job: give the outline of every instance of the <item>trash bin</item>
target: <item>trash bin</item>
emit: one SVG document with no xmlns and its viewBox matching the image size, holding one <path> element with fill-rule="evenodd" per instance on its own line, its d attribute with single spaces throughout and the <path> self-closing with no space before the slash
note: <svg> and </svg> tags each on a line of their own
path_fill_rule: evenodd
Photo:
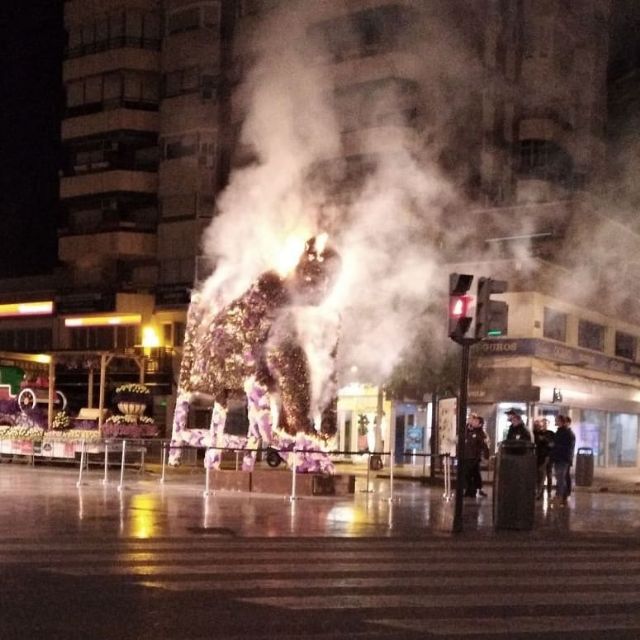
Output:
<svg viewBox="0 0 640 640">
<path fill-rule="evenodd" d="M 582 447 L 577 449 L 575 473 L 575 486 L 592 487 L 594 475 L 594 460 L 593 449 L 588 447 Z"/>
<path fill-rule="evenodd" d="M 536 463 L 535 446 L 529 442 L 516 440 L 501 442 L 496 458 L 494 478 L 493 505 L 493 513 L 494 525 L 496 529 L 508 529 L 529 530 L 533 528 L 535 511 L 536 477 Z"/>
</svg>

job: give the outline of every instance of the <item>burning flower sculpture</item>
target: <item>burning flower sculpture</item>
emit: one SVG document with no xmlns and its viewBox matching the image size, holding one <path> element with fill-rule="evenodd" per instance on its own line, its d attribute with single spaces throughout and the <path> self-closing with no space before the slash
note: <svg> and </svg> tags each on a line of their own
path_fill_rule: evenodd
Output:
<svg viewBox="0 0 640 640">
<path fill-rule="evenodd" d="M 259 441 L 283 451 L 312 450 L 309 454 L 297 454 L 296 464 L 301 471 L 333 471 L 327 455 L 317 452 L 335 432 L 335 400 L 325 407 L 320 420 L 312 419 L 311 376 L 309 359 L 296 328 L 294 309 L 317 306 L 324 300 L 334 282 L 340 262 L 337 252 L 324 245 L 325 236 L 310 239 L 292 275 L 282 277 L 272 270 L 262 274 L 245 293 L 217 312 L 212 311 L 198 293 L 193 295 L 189 309 L 170 453 L 170 464 L 179 464 L 182 445 L 247 448 L 254 449 Z M 210 430 L 186 429 L 189 407 L 195 400 L 204 400 L 213 406 Z M 233 407 L 239 405 L 249 420 L 247 437 L 225 433 L 225 426 L 230 427 Z M 220 448 L 206 452 L 205 466 L 219 467 L 221 453 Z M 252 470 L 256 451 L 244 455 L 243 469 Z M 330 357 L 335 360 L 337 339 L 334 334 Z M 325 383 L 330 387 L 336 387 L 335 371 Z"/>
</svg>

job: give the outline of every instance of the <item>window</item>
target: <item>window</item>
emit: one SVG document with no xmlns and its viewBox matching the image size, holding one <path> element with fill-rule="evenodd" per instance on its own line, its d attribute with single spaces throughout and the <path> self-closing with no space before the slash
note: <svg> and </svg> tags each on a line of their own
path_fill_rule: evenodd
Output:
<svg viewBox="0 0 640 640">
<path fill-rule="evenodd" d="M 34 328 L 32 329 L 10 329 L 0 330 L 0 350 L 33 353 L 51 350 L 52 346 L 52 332 L 50 328 Z"/>
<path fill-rule="evenodd" d="M 71 117 L 118 108 L 149 110 L 157 110 L 160 96 L 159 79 L 157 75 L 130 70 L 123 70 L 117 72 L 88 77 L 69 83 L 66 88 L 67 92 L 67 115 Z"/>
<path fill-rule="evenodd" d="M 415 107 L 418 90 L 418 84 L 414 81 L 399 78 L 389 77 L 372 81 L 354 84 L 340 89 L 335 92 L 336 109 L 339 115 L 341 128 L 343 132 L 369 127 L 382 126 L 405 126 L 414 124 L 417 116 L 417 112 Z"/>
<path fill-rule="evenodd" d="M 173 34 L 198 29 L 200 25 L 200 11 L 199 7 L 192 7 L 177 11 L 169 15 L 167 19 L 167 34 Z"/>
<path fill-rule="evenodd" d="M 157 140 L 154 134 L 149 134 L 129 132 L 113 132 L 103 137 L 72 141 L 67 145 L 69 160 L 69 175 L 92 172 L 119 169 L 138 171 L 156 171 L 158 164 L 158 153 Z"/>
<path fill-rule="evenodd" d="M 563 184 L 572 182 L 573 173 L 573 162 L 571 156 L 561 147 L 553 141 L 533 139 L 519 141 L 519 173 L 526 177 L 548 180 Z"/>
<path fill-rule="evenodd" d="M 326 49 L 336 62 L 349 58 L 375 54 L 394 49 L 408 41 L 407 32 L 411 25 L 415 23 L 415 12 L 410 8 L 393 3 L 353 13 L 348 16 L 317 23 L 310 28 L 310 34 L 326 44 Z"/>
<path fill-rule="evenodd" d="M 172 97 L 184 94 L 201 91 L 203 98 L 212 99 L 216 97 L 218 78 L 211 74 L 211 69 L 202 69 L 198 67 L 190 67 L 173 71 L 164 75 L 164 97 Z"/>
<path fill-rule="evenodd" d="M 615 356 L 631 360 L 635 360 L 636 352 L 636 345 L 637 341 L 636 337 L 622 332 L 615 332 Z"/>
<path fill-rule="evenodd" d="M 543 335 L 545 338 L 566 342 L 567 314 L 545 307 L 544 312 L 543 331 Z"/>
<path fill-rule="evenodd" d="M 70 330 L 72 349 L 79 350 L 110 350 L 115 349 L 122 350 L 133 347 L 140 342 L 139 327 L 134 325 L 129 326 L 97 327 L 87 327 L 75 328 Z"/>
<path fill-rule="evenodd" d="M 160 263 L 160 280 L 162 284 L 180 284 L 193 283 L 194 279 L 195 261 L 192 256 L 187 258 L 180 258 L 164 260 Z"/>
<path fill-rule="evenodd" d="M 87 23 L 70 29 L 68 39 L 67 58 L 73 58 L 111 49 L 126 47 L 144 48 L 156 50 L 160 50 L 160 17 L 154 13 L 145 13 L 131 9 L 102 15 Z"/>
<path fill-rule="evenodd" d="M 220 25 L 220 1 L 208 2 L 179 9 L 169 14 L 167 21 L 167 34 L 171 35 L 196 30 L 200 28 L 211 29 L 218 29 Z"/>
<path fill-rule="evenodd" d="M 196 134 L 189 134 L 189 135 L 170 137 L 166 138 L 163 143 L 163 159 L 170 160 L 195 155 L 197 151 L 197 138 Z"/>
<path fill-rule="evenodd" d="M 578 346 L 598 351 L 604 351 L 604 345 L 605 327 L 601 325 L 585 320 L 580 320 L 578 330 Z"/>
</svg>

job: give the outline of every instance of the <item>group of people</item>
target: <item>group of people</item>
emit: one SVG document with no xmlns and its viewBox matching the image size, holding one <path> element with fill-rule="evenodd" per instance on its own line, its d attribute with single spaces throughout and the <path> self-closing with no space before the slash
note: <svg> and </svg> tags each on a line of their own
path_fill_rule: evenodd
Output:
<svg viewBox="0 0 640 640">
<path fill-rule="evenodd" d="M 555 420 L 556 432 L 548 430 L 548 418 L 536 418 L 533 423 L 533 436 L 524 423 L 522 410 L 512 407 L 506 413 L 509 425 L 505 440 L 532 442 L 535 446 L 537 463 L 536 494 L 537 500 L 543 497 L 545 489 L 550 493 L 553 485 L 553 477 L 555 477 L 556 494 L 554 504 L 558 506 L 565 506 L 571 491 L 571 477 L 570 472 L 574 456 L 575 436 L 571 428 L 571 418 L 566 415 L 556 415 Z M 480 469 L 482 459 L 488 459 L 490 455 L 489 440 L 484 428 L 484 419 L 474 412 L 470 417 L 466 430 L 463 467 L 465 482 L 465 497 L 485 496 Z"/>
</svg>

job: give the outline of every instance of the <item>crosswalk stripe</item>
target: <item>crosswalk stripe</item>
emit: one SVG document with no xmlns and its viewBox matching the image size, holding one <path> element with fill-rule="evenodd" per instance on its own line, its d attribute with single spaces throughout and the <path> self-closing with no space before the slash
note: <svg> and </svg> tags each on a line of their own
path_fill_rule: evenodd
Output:
<svg viewBox="0 0 640 640">
<path fill-rule="evenodd" d="M 20 551 L 56 553 L 81 550 L 85 552 L 102 552 L 106 550 L 136 549 L 152 551 L 160 551 L 188 546 L 196 553 L 201 547 L 221 550 L 250 549 L 264 550 L 303 548 L 307 550 L 322 550 L 340 545 L 344 550 L 352 551 L 377 549 L 405 551 L 408 549 L 427 552 L 444 550 L 457 553 L 462 552 L 475 553 L 479 550 L 521 555 L 521 551 L 515 550 L 510 542 L 491 542 L 475 541 L 471 549 L 466 543 L 458 544 L 452 539 L 438 540 L 426 539 L 418 542 L 400 539 L 373 539 L 325 538 L 321 540 L 311 539 L 263 538 L 222 538 L 217 536 L 213 538 L 192 536 L 187 538 L 177 538 L 164 540 L 154 539 L 124 539 L 113 542 L 89 542 L 82 540 L 52 543 L 46 540 L 22 541 L 13 542 L 4 540 L 0 543 L 0 554 Z M 627 554 L 640 553 L 640 549 L 633 551 L 613 543 L 606 544 L 582 542 L 573 544 L 567 542 L 563 544 L 553 544 L 556 549 L 567 549 L 573 553 L 607 549 L 614 551 L 619 550 Z M 548 542 L 542 540 L 538 543 L 529 541 L 527 545 L 529 551 L 548 550 Z"/>
<path fill-rule="evenodd" d="M 640 547 L 630 549 L 617 541 L 561 540 L 549 557 L 549 541 L 527 539 L 515 547 L 512 537 L 468 541 L 460 538 L 423 539 L 263 538 L 193 537 L 140 540 L 132 538 L 108 542 L 75 540 L 52 544 L 40 540 L 0 542 L 0 566 L 27 566 L 49 573 L 81 579 L 92 576 L 112 576 L 115 584 L 126 582 L 177 598 L 180 591 L 186 594 L 217 592 L 229 606 L 256 606 L 294 612 L 325 612 L 337 615 L 356 610 L 367 637 L 396 638 L 411 634 L 424 637 L 453 638 L 486 634 L 509 639 L 511 635 L 531 633 L 542 639 L 546 634 L 616 631 L 640 637 L 640 602 Z"/>
<path fill-rule="evenodd" d="M 500 591 L 494 594 L 476 593 L 469 599 L 462 598 L 460 594 L 368 594 L 364 595 L 344 594 L 330 594 L 316 595 L 302 594 L 298 596 L 266 596 L 238 598 L 238 601 L 255 605 L 268 606 L 292 610 L 325 610 L 409 608 L 432 609 L 454 607 L 459 610 L 483 607 L 507 607 L 558 606 L 558 593 L 530 593 L 526 594 Z M 640 606 L 640 591 L 626 592 L 595 591 L 587 593 L 573 593 L 561 603 L 564 608 L 568 602 L 573 605 L 588 606 L 619 605 Z"/>
<path fill-rule="evenodd" d="M 469 576 L 511 575 L 546 576 L 549 572 L 548 567 L 541 567 L 539 562 L 522 563 L 515 567 L 508 568 L 495 566 L 489 561 L 462 564 L 435 562 L 380 562 L 376 559 L 365 562 L 350 562 L 319 564 L 305 564 L 302 558 L 298 564 L 283 560 L 277 563 L 263 564 L 251 562 L 240 564 L 232 558 L 219 558 L 215 564 L 204 564 L 200 561 L 188 564 L 177 564 L 169 558 L 164 559 L 161 565 L 155 557 L 151 562 L 132 562 L 126 558 L 118 559 L 103 560 L 100 567 L 94 563 L 90 565 L 70 559 L 66 562 L 52 563 L 48 566 L 52 571 L 66 575 L 82 576 L 131 575 L 201 574 L 216 575 L 278 574 L 289 573 L 306 575 L 319 573 L 342 574 L 349 572 L 355 572 L 371 574 L 407 574 L 427 572 L 431 575 L 440 577 L 447 574 Z M 624 574 L 634 571 L 640 571 L 640 562 L 624 564 L 593 560 L 559 564 L 563 572 L 570 572 L 574 575 L 593 572 L 614 574 L 616 572 Z M 29 562 L 19 562 L 15 564 L 29 564 Z"/>
<path fill-rule="evenodd" d="M 175 561 L 202 561 L 219 559 L 231 562 L 265 562 L 289 560 L 293 557 L 299 557 L 305 561 L 324 561 L 330 558 L 333 562 L 356 560 L 377 562 L 398 561 L 400 556 L 407 556 L 403 551 L 372 550 L 344 551 L 329 548 L 321 551 L 309 551 L 303 547 L 274 550 L 244 549 L 231 551 L 227 549 L 203 549 L 198 553 L 178 547 L 170 550 L 107 550 L 88 553 L 75 550 L 54 554 L 45 549 L 41 549 L 28 553 L 24 552 L 4 553 L 0 554 L 0 564 L 22 562 L 33 564 L 45 561 L 49 563 L 64 563 L 72 560 L 76 562 L 100 562 L 103 557 L 105 562 L 110 562 L 114 559 L 135 562 L 156 560 L 159 554 L 165 555 L 170 554 L 170 558 Z M 477 551 L 469 550 L 426 552 L 420 555 L 420 562 L 471 562 L 475 564 L 489 564 L 498 560 L 502 562 L 512 562 L 524 567 L 533 566 L 540 563 L 540 556 L 530 551 L 529 558 L 525 560 L 522 552 L 504 551 L 497 550 L 492 554 L 485 552 L 479 560 Z M 640 561 L 640 552 L 627 552 L 614 550 L 592 551 L 586 552 L 564 552 L 553 559 L 554 565 L 561 566 L 582 561 L 593 562 L 620 560 L 627 562 Z"/>
<path fill-rule="evenodd" d="M 542 630 L 546 633 L 564 633 L 581 631 L 640 630 L 640 616 L 627 614 L 596 615 L 573 616 L 530 616 L 488 617 L 468 619 L 458 617 L 454 618 L 398 619 L 383 618 L 366 620 L 371 623 L 400 630 L 427 633 L 437 636 L 452 636 L 477 635 L 480 630 L 485 634 L 494 636 L 500 634 L 509 636 L 515 633 L 536 633 Z"/>
<path fill-rule="evenodd" d="M 144 581 L 140 583 L 146 586 L 176 591 L 195 590 L 243 591 L 288 589 L 300 591 L 322 589 L 331 589 L 335 590 L 365 588 L 381 588 L 380 577 L 348 577 L 314 578 L 311 583 L 308 578 L 292 578 L 288 577 L 231 579 L 227 576 L 211 582 L 187 581 L 183 582 L 157 581 Z M 403 588 L 407 587 L 428 588 L 440 590 L 456 588 L 479 587 L 486 591 L 493 587 L 514 587 L 530 590 L 549 589 L 566 586 L 566 576 L 546 575 L 521 577 L 519 576 L 439 576 L 436 582 L 431 575 L 393 577 L 384 577 L 384 588 Z M 573 576 L 571 587 L 574 592 L 584 587 L 613 587 L 627 585 L 638 586 L 638 577 L 634 575 L 600 575 Z"/>
</svg>

